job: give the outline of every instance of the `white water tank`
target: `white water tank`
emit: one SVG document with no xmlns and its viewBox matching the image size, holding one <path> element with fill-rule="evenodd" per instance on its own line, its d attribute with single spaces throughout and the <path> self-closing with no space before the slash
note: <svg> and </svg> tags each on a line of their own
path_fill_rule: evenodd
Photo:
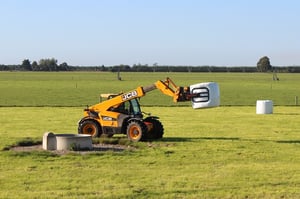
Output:
<svg viewBox="0 0 300 199">
<path fill-rule="evenodd" d="M 256 105 L 256 114 L 272 114 L 273 112 L 273 101 L 271 100 L 257 100 Z"/>
</svg>

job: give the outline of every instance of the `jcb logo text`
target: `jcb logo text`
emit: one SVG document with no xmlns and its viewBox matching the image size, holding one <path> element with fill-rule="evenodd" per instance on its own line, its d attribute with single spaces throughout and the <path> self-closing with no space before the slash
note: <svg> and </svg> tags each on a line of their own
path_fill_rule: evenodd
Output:
<svg viewBox="0 0 300 199">
<path fill-rule="evenodd" d="M 129 92 L 122 95 L 122 101 L 125 101 L 135 97 L 138 95 L 136 90 Z"/>
</svg>

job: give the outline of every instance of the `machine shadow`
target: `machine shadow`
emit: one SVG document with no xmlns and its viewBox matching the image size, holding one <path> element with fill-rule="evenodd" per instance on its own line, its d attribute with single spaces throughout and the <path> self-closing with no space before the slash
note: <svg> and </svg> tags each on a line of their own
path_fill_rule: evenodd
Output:
<svg viewBox="0 0 300 199">
<path fill-rule="evenodd" d="M 165 137 L 161 139 L 161 141 L 170 142 L 190 142 L 202 140 L 215 140 L 232 141 L 236 141 L 241 140 L 240 138 L 236 137 L 189 137 L 191 138 L 187 137 Z"/>
<path fill-rule="evenodd" d="M 233 141 L 258 142 L 273 142 L 283 144 L 300 144 L 300 140 L 277 140 L 259 139 L 244 139 L 237 137 L 189 137 L 165 137 L 160 140 L 163 142 L 194 142 L 204 140 L 212 140 L 229 141 Z"/>
</svg>

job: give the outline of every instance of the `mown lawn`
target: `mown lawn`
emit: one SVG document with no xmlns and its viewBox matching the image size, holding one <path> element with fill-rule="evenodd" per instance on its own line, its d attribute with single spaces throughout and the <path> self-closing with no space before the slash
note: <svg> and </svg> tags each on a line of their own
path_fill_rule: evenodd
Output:
<svg viewBox="0 0 300 199">
<path fill-rule="evenodd" d="M 130 148 L 121 152 L 108 151 L 82 155 L 75 152 L 61 156 L 45 151 L 17 152 L 13 151 L 0 151 L 0 198 L 300 198 L 300 175 L 299 171 L 300 161 L 300 107 L 274 106 L 274 114 L 268 115 L 255 115 L 255 106 L 233 106 L 210 109 L 194 110 L 190 107 L 144 107 L 144 111 L 159 115 L 165 128 L 165 135 L 163 139 L 158 141 L 137 143 L 135 150 Z M 1 137 L 0 147 L 4 148 L 26 137 L 41 138 L 45 131 L 52 131 L 56 133 L 76 133 L 76 122 L 82 117 L 82 107 L 1 107 L 0 112 L 1 121 L 0 132 Z"/>
</svg>

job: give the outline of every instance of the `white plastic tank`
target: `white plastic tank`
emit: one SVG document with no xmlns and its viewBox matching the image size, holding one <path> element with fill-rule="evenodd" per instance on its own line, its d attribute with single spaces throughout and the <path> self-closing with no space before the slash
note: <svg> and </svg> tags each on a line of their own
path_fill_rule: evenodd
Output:
<svg viewBox="0 0 300 199">
<path fill-rule="evenodd" d="M 273 101 L 271 100 L 257 100 L 256 105 L 256 114 L 272 114 L 273 112 Z"/>
<path fill-rule="evenodd" d="M 214 82 L 207 82 L 203 83 L 200 83 L 192 85 L 190 85 L 190 90 L 191 94 L 197 94 L 197 96 L 196 96 L 191 99 L 192 103 L 192 107 L 195 109 L 202 108 L 206 108 L 215 107 L 220 105 L 220 93 L 218 84 Z"/>
</svg>

